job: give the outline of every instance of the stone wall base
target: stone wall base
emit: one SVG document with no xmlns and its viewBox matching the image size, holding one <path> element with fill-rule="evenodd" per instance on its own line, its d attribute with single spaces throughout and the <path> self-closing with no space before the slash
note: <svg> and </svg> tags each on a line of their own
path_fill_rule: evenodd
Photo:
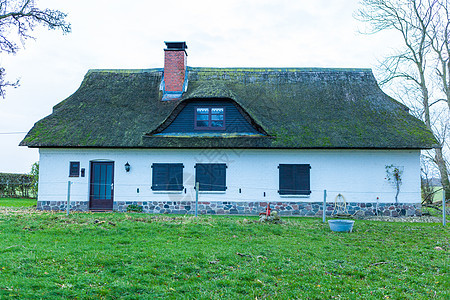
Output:
<svg viewBox="0 0 450 300">
<path fill-rule="evenodd" d="M 393 203 L 353 203 L 347 203 L 348 214 L 362 216 L 388 216 L 392 217 L 405 216 L 421 216 L 421 204 L 401 203 L 397 204 Z M 199 202 L 198 209 L 198 214 L 221 215 L 257 215 L 265 211 L 269 202 L 234 202 L 212 201 L 210 202 Z M 191 201 L 119 201 L 114 202 L 113 211 L 126 212 L 129 205 L 134 205 L 141 206 L 144 213 L 153 213 L 160 214 L 164 213 L 175 214 L 195 214 L 195 202 Z M 271 209 L 277 210 L 280 215 L 289 216 L 322 216 L 322 202 L 288 202 L 270 202 Z M 44 210 L 66 210 L 66 201 L 38 201 L 37 205 L 37 209 Z M 71 203 L 71 210 L 78 211 L 89 211 L 89 201 L 75 201 Z M 334 210 L 334 203 L 328 203 L 326 209 L 326 215 L 329 216 L 333 214 Z"/>
<path fill-rule="evenodd" d="M 55 211 L 66 210 L 67 208 L 67 202 L 65 201 L 37 201 L 37 209 L 40 210 L 50 210 Z M 73 211 L 89 211 L 89 202 L 87 201 L 72 201 L 74 202 L 70 202 L 70 210 Z"/>
</svg>

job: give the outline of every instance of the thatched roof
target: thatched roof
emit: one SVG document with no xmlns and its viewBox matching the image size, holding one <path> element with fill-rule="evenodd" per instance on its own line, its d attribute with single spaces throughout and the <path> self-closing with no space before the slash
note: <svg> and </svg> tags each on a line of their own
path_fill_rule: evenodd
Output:
<svg viewBox="0 0 450 300">
<path fill-rule="evenodd" d="M 407 107 L 394 100 L 382 92 L 370 69 L 286 69 L 188 68 L 188 90 L 179 101 L 161 101 L 160 85 L 163 69 L 135 70 L 92 70 L 87 73 L 79 89 L 71 96 L 54 107 L 53 113 L 35 124 L 20 145 L 32 147 L 109 147 L 132 148 L 201 148 L 205 147 L 272 148 L 360 148 L 415 149 L 431 148 L 436 142 L 432 134 L 425 127 L 424 123 L 409 114 Z M 246 112 L 252 123 L 265 135 L 255 136 L 226 135 L 214 136 L 185 135 L 165 137 L 154 133 L 176 117 L 185 101 L 204 98 L 213 99 L 231 99 Z"/>
</svg>

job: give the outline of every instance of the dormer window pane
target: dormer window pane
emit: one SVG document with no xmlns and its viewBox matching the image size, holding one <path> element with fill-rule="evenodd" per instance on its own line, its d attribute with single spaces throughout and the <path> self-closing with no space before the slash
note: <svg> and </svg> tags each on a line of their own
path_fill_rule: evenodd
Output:
<svg viewBox="0 0 450 300">
<path fill-rule="evenodd" d="M 209 108 L 197 108 L 197 114 L 209 114 Z"/>
<path fill-rule="evenodd" d="M 207 122 L 209 121 L 197 121 L 196 123 L 196 127 L 199 128 L 207 128 L 209 123 Z"/>
<path fill-rule="evenodd" d="M 211 108 L 211 113 L 214 114 L 222 114 L 223 116 L 224 109 L 222 108 Z"/>
<path fill-rule="evenodd" d="M 195 121 L 195 128 L 202 130 L 225 130 L 225 126 L 224 107 L 199 107 L 194 111 L 196 112 Z"/>
</svg>

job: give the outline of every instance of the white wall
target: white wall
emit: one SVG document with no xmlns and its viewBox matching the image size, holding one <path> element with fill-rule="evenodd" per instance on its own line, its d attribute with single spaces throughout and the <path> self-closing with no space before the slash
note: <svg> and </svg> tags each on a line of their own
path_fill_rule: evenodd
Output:
<svg viewBox="0 0 450 300">
<path fill-rule="evenodd" d="M 227 190 L 224 194 L 200 194 L 200 201 L 290 201 L 323 202 L 323 190 L 327 189 L 328 201 L 333 201 L 338 193 L 342 193 L 348 202 L 376 202 L 378 196 L 379 202 L 394 203 L 396 188 L 386 180 L 386 165 L 402 166 L 404 170 L 399 203 L 420 203 L 420 167 L 418 150 L 252 150 L 207 149 L 209 150 L 171 149 L 154 150 L 150 149 L 134 149 L 130 150 L 120 149 L 40 149 L 40 162 L 39 201 L 65 201 L 67 197 L 67 180 L 74 182 L 71 188 L 71 201 L 89 201 L 89 162 L 93 160 L 107 160 L 115 162 L 114 177 L 115 188 L 114 201 L 172 201 L 195 200 L 194 182 L 195 164 L 199 162 L 208 163 L 226 163 L 228 167 L 226 176 Z M 278 193 L 278 166 L 281 163 L 311 164 L 311 196 L 306 198 L 282 198 Z M 184 185 L 187 193 L 171 194 L 156 193 L 151 190 L 152 174 L 151 164 L 158 163 L 184 163 Z M 69 177 L 69 161 L 80 161 L 81 167 L 86 169 L 86 176 L 77 178 Z M 124 166 L 127 161 L 131 166 L 131 171 L 126 173 Z M 267 197 L 262 197 L 265 191 Z"/>
</svg>

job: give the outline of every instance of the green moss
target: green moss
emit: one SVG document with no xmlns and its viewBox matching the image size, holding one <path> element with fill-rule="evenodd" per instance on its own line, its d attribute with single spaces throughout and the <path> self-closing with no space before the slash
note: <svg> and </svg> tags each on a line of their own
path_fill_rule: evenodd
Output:
<svg viewBox="0 0 450 300">
<path fill-rule="evenodd" d="M 257 147 L 266 148 L 274 147 L 291 148 L 430 148 L 437 142 L 421 121 L 410 115 L 403 105 L 384 94 L 378 87 L 371 71 L 367 69 L 267 68 L 188 68 L 188 90 L 179 101 L 161 101 L 162 94 L 159 88 L 162 77 L 162 69 L 124 70 L 90 70 L 86 75 L 79 89 L 71 96 L 55 106 L 53 114 L 37 123 L 20 144 L 35 147 L 71 146 L 92 147 Z M 184 101 L 193 98 L 222 98 L 234 100 L 250 117 L 257 127 L 274 138 L 244 137 L 231 135 L 191 137 L 185 136 L 155 137 L 143 137 L 143 133 L 153 132 L 172 114 L 178 113 L 177 106 Z"/>
</svg>

